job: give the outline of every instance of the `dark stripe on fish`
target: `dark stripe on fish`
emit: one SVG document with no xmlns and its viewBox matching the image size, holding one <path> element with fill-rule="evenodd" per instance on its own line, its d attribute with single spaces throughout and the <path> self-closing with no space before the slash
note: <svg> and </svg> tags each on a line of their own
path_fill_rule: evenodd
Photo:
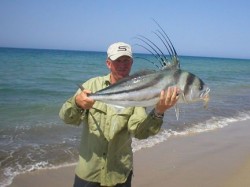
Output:
<svg viewBox="0 0 250 187">
<path fill-rule="evenodd" d="M 190 73 L 189 72 L 186 80 L 186 83 L 184 89 L 184 95 L 188 94 L 189 88 L 193 83 L 195 79 L 195 76 L 192 74 Z"/>
<path fill-rule="evenodd" d="M 179 81 L 181 74 L 181 70 L 179 69 L 177 69 L 174 73 L 173 75 L 175 83 L 177 84 Z"/>
</svg>

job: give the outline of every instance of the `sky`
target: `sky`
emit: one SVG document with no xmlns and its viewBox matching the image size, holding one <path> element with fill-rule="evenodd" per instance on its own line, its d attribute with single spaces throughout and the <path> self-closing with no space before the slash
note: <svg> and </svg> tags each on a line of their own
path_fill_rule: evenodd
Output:
<svg viewBox="0 0 250 187">
<path fill-rule="evenodd" d="M 244 0 L 152 0 L 127 0 L 125 1 L 113 0 L 12 0 L 0 0 L 0 47 L 34 48 L 43 49 L 62 49 L 75 50 L 98 51 L 106 51 L 109 45 L 115 42 L 122 41 L 131 44 L 134 52 L 146 52 L 134 44 L 141 43 L 134 38 L 140 34 L 150 39 L 157 45 L 161 45 L 159 39 L 151 32 L 159 29 L 153 20 L 157 21 L 169 36 L 176 50 L 179 55 L 195 56 L 218 57 L 250 59 L 250 0 Z"/>
</svg>

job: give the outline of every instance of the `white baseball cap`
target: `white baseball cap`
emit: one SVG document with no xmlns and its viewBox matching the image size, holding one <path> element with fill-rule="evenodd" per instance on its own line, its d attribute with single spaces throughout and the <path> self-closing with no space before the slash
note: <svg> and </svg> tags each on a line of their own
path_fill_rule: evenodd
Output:
<svg viewBox="0 0 250 187">
<path fill-rule="evenodd" d="M 115 43 L 109 46 L 109 47 L 107 51 L 108 58 L 109 58 L 113 61 L 122 56 L 128 56 L 132 58 L 133 58 L 132 55 L 132 50 L 130 45 L 123 42 L 119 42 Z"/>
</svg>

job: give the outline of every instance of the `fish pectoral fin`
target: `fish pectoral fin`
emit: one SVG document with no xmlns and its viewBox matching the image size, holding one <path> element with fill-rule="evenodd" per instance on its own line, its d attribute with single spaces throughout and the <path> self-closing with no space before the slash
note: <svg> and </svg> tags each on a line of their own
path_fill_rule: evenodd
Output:
<svg viewBox="0 0 250 187">
<path fill-rule="evenodd" d="M 188 104 L 189 102 L 187 100 L 183 91 L 182 91 L 179 93 L 182 98 L 182 99 L 184 102 L 184 103 Z"/>
<path fill-rule="evenodd" d="M 179 116 L 180 111 L 178 105 L 176 103 L 175 108 L 176 118 L 178 122 Z"/>
</svg>

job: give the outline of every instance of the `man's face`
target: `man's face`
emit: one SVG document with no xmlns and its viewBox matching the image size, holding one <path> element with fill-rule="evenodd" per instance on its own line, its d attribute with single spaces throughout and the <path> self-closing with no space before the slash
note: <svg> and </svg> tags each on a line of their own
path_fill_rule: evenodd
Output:
<svg viewBox="0 0 250 187">
<path fill-rule="evenodd" d="M 133 62 L 133 59 L 127 56 L 122 56 L 117 59 L 113 61 L 109 59 L 106 61 L 107 65 L 110 70 L 111 74 L 112 77 L 115 82 L 129 75 Z"/>
</svg>

